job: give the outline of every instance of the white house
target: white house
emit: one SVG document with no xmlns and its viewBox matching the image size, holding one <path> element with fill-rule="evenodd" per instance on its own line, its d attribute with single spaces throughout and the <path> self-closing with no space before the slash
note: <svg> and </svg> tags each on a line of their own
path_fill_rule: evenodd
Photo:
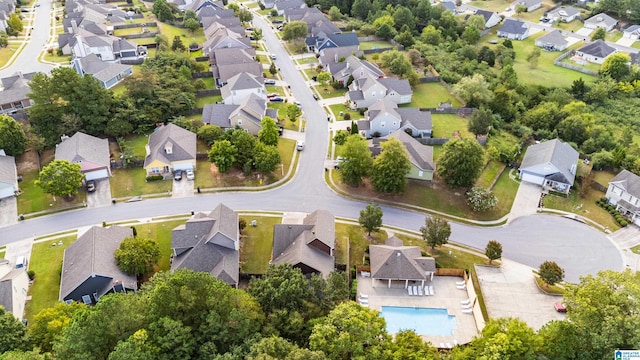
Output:
<svg viewBox="0 0 640 360">
<path fill-rule="evenodd" d="M 561 6 L 550 11 L 546 15 L 551 21 L 556 22 L 560 21 L 563 22 L 570 22 L 578 18 L 580 14 L 580 10 L 576 8 L 569 6 Z"/>
<path fill-rule="evenodd" d="M 266 101 L 266 90 L 264 84 L 264 78 L 260 77 L 244 72 L 241 73 L 230 78 L 226 84 L 220 89 L 224 104 L 229 104 L 238 105 L 246 98 L 250 95 L 253 94 Z"/>
<path fill-rule="evenodd" d="M 29 280 L 26 267 L 16 268 L 10 264 L 8 260 L 0 259 L 0 306 L 4 307 L 6 311 L 12 313 L 15 318 L 22 320 L 23 316 L 24 316 L 25 304 L 28 292 Z"/>
<path fill-rule="evenodd" d="M 623 170 L 609 182 L 609 186 L 606 193 L 606 197 L 609 203 L 616 206 L 616 209 L 624 216 L 631 218 L 632 222 L 640 226 L 640 176 L 637 175 L 627 170 Z"/>
<path fill-rule="evenodd" d="M 403 130 L 411 133 L 412 137 L 430 137 L 432 130 L 432 120 L 430 111 L 421 111 L 417 108 L 399 108 L 390 98 L 384 98 L 371 105 L 365 113 L 365 119 L 358 121 L 358 128 L 362 135 L 368 138 L 376 136 L 385 136 L 393 133 L 398 130 Z"/>
<path fill-rule="evenodd" d="M 493 12 L 479 9 L 475 13 L 475 15 L 479 15 L 483 17 L 485 21 L 485 28 L 488 29 L 493 27 L 497 25 L 502 19 L 496 12 Z"/>
<path fill-rule="evenodd" d="M 528 147 L 520 167 L 519 177 L 524 181 L 542 186 L 543 189 L 551 190 L 567 194 L 574 183 L 579 155 L 577 151 L 568 144 L 556 139 L 533 145 Z"/>
<path fill-rule="evenodd" d="M 19 189 L 17 179 L 17 171 L 15 163 L 15 159 L 13 156 L 9 156 L 5 154 L 4 150 L 0 149 L 0 199 L 9 198 L 15 196 Z"/>
<path fill-rule="evenodd" d="M 503 24 L 497 32 L 497 35 L 502 38 L 505 38 L 515 40 L 522 40 L 526 39 L 529 35 L 529 25 L 523 21 L 511 19 L 506 19 Z"/>
<path fill-rule="evenodd" d="M 607 32 L 613 30 L 619 21 L 604 13 L 600 13 L 591 17 L 584 22 L 584 27 L 590 29 L 604 28 Z"/>
<path fill-rule="evenodd" d="M 535 44 L 536 46 L 541 47 L 548 51 L 561 51 L 565 50 L 568 46 L 569 42 L 565 39 L 560 30 L 554 30 L 536 39 Z"/>
<path fill-rule="evenodd" d="M 581 49 L 576 50 L 576 54 L 581 57 L 585 60 L 593 63 L 602 64 L 606 58 L 616 52 L 618 50 L 606 44 L 603 40 L 599 39 L 595 41 L 580 48 Z"/>
<path fill-rule="evenodd" d="M 627 38 L 629 39 L 638 40 L 640 37 L 640 25 L 632 25 L 628 27 L 623 31 L 623 38 Z"/>
<path fill-rule="evenodd" d="M 531 12 L 538 9 L 542 6 L 542 1 L 540 0 L 515 0 L 511 5 L 511 7 L 514 11 L 520 4 L 520 6 L 524 6 L 526 8 L 526 12 Z"/>
</svg>

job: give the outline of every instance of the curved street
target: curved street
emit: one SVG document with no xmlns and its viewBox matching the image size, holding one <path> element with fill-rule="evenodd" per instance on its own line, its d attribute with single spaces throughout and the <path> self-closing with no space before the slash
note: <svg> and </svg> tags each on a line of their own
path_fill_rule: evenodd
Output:
<svg viewBox="0 0 640 360">
<path fill-rule="evenodd" d="M 238 211 L 283 211 L 310 212 L 316 209 L 327 209 L 337 216 L 356 219 L 366 203 L 344 198 L 332 192 L 324 182 L 324 166 L 329 140 L 327 116 L 320 104 L 313 99 L 312 94 L 269 24 L 261 17 L 255 16 L 253 22 L 256 27 L 262 28 L 267 48 L 277 57 L 276 64 L 281 70 L 281 74 L 297 100 L 301 102 L 306 123 L 306 145 L 300 156 L 299 165 L 292 180 L 277 188 L 260 192 L 248 192 L 201 194 L 186 198 L 158 198 L 129 203 L 120 203 L 106 207 L 75 210 L 27 220 L 1 229 L 0 246 L 19 240 L 79 227 L 99 224 L 103 221 L 112 222 L 133 219 L 140 219 L 198 211 L 209 211 L 221 202 Z M 504 257 L 537 269 L 544 260 L 555 260 L 565 271 L 565 281 L 577 282 L 580 275 L 593 274 L 602 269 L 622 270 L 623 264 L 622 255 L 604 234 L 582 223 L 557 216 L 539 214 L 516 219 L 501 227 L 479 227 L 452 223 L 451 241 L 484 251 L 487 241 L 494 239 L 502 243 Z M 383 224 L 416 231 L 424 224 L 425 214 L 389 206 L 382 206 L 384 213 Z"/>
</svg>

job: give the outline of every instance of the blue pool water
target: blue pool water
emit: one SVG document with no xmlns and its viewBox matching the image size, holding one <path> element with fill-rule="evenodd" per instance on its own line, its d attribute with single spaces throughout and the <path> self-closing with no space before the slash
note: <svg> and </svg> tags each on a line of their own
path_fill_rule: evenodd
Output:
<svg viewBox="0 0 640 360">
<path fill-rule="evenodd" d="M 387 331 L 393 334 L 397 333 L 401 330 L 410 329 L 414 330 L 418 335 L 429 335 L 452 336 L 452 330 L 457 328 L 457 324 L 455 316 L 448 315 L 447 309 L 433 308 L 414 308 L 404 307 L 382 306 L 381 315 L 385 319 Z"/>
</svg>

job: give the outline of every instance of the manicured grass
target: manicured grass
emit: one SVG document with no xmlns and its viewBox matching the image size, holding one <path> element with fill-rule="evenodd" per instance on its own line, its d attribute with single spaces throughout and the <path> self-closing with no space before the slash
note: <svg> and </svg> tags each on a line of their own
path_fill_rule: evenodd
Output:
<svg viewBox="0 0 640 360">
<path fill-rule="evenodd" d="M 333 104 L 335 105 L 330 105 L 329 107 L 333 113 L 333 118 L 339 120 L 345 120 L 343 115 L 350 114 L 350 118 L 351 120 L 355 120 L 364 118 L 364 116 L 360 114 L 360 112 L 356 110 L 353 110 L 343 104 Z M 344 112 L 342 116 L 339 116 L 340 112 Z"/>
<path fill-rule="evenodd" d="M 580 64 L 574 61 L 569 57 L 568 57 L 564 59 L 563 58 L 562 63 L 564 63 L 582 68 L 588 70 L 596 72 L 601 69 L 601 65 L 595 63 L 587 62 L 584 64 Z"/>
<path fill-rule="evenodd" d="M 135 156 L 140 159 L 144 159 L 146 155 L 145 147 L 148 142 L 148 136 L 144 135 L 139 135 L 132 137 L 126 137 L 126 144 L 132 148 Z"/>
<path fill-rule="evenodd" d="M 138 45 L 143 45 L 154 44 L 154 38 L 152 37 L 147 37 L 143 38 L 129 39 L 127 40 Z M 148 49 L 149 51 L 150 52 L 155 49 Z M 149 54 L 150 57 L 153 57 L 151 56 L 153 55 Z"/>
<path fill-rule="evenodd" d="M 607 187 L 610 180 L 614 178 L 616 174 L 610 171 L 598 171 L 592 170 L 593 176 L 593 180 L 606 187 Z"/>
<path fill-rule="evenodd" d="M 540 279 L 539 275 L 535 274 L 534 277 L 538 287 L 545 292 L 552 294 L 564 295 L 565 291 L 565 290 L 557 286 L 553 285 L 549 285 L 545 283 Z"/>
<path fill-rule="evenodd" d="M 305 69 L 302 70 L 305 75 L 306 73 L 306 75 L 308 79 L 312 79 L 313 77 L 318 75 L 317 69 L 314 66 L 313 68 L 309 68 Z"/>
<path fill-rule="evenodd" d="M 590 188 L 588 192 L 584 198 L 580 197 L 576 189 L 572 189 L 567 198 L 550 194 L 544 197 L 543 203 L 546 208 L 556 209 L 574 213 L 590 219 L 606 227 L 612 231 L 614 231 L 620 228 L 614 218 L 604 209 L 598 206 L 595 202 L 605 194 L 597 190 Z M 578 184 L 575 186 L 581 186 Z"/>
<path fill-rule="evenodd" d="M 211 96 L 197 97 L 196 100 L 196 108 L 202 108 L 207 104 L 214 104 L 217 102 L 222 101 L 222 96 L 218 95 L 209 95 Z"/>
<path fill-rule="evenodd" d="M 126 35 L 142 34 L 143 32 L 142 27 L 134 27 L 132 28 L 118 29 L 114 30 L 114 36 L 120 37 Z M 148 32 L 153 32 L 157 31 L 157 27 L 149 27 L 147 28 Z M 153 35 L 148 37 L 153 38 Z"/>
<path fill-rule="evenodd" d="M 247 227 L 243 231 L 240 242 L 240 269 L 241 273 L 250 274 L 262 274 L 266 273 L 271 257 L 273 244 L 273 233 L 275 224 L 280 224 L 282 220 L 281 217 L 265 217 L 249 215 L 240 215 L 240 217 L 245 219 L 247 223 Z M 257 221 L 257 227 L 250 226 L 253 220 Z"/>
<path fill-rule="evenodd" d="M 135 168 L 123 169 L 118 169 L 114 171 L 110 181 L 112 197 L 117 198 L 131 197 L 146 194 L 151 194 L 168 193 L 172 188 L 172 179 L 148 182 L 146 182 L 146 173 L 144 169 L 140 167 Z"/>
<path fill-rule="evenodd" d="M 201 28 L 192 33 L 186 29 L 179 28 L 165 23 L 158 22 L 159 27 L 161 34 L 166 36 L 170 44 L 172 43 L 176 35 L 182 38 L 183 44 L 187 47 L 193 42 L 198 44 L 202 44 L 206 40 L 204 34 L 204 30 Z"/>
<path fill-rule="evenodd" d="M 308 56 L 310 57 L 301 58 L 296 60 L 297 63 L 302 65 L 303 64 L 316 64 L 318 63 L 318 59 L 314 56 Z"/>
<path fill-rule="evenodd" d="M 432 135 L 433 138 L 452 138 L 455 134 L 459 133 L 460 137 L 466 138 L 473 137 L 473 134 L 467 130 L 468 120 L 455 114 L 436 114 L 432 113 L 433 134 Z"/>
<path fill-rule="evenodd" d="M 204 78 L 201 78 L 201 80 L 203 80 L 206 86 L 206 89 L 214 89 L 216 88 L 215 79 L 212 77 L 208 77 Z"/>
<path fill-rule="evenodd" d="M 67 56 L 65 55 L 61 56 L 55 55 L 55 50 L 53 55 L 52 55 L 46 52 L 45 51 L 44 60 L 51 62 L 54 62 L 64 64 L 69 64 L 71 60 L 71 55 Z"/>
<path fill-rule="evenodd" d="M 172 252 L 171 248 L 172 230 L 176 227 L 186 222 L 186 220 L 173 220 L 169 221 L 156 223 L 149 223 L 135 226 L 138 236 L 154 240 L 158 244 L 161 253 L 161 257 L 158 263 L 154 269 L 155 272 L 162 271 L 169 271 L 171 266 L 170 259 Z"/>
<path fill-rule="evenodd" d="M 584 27 L 583 21 L 575 20 L 569 23 L 559 22 L 553 24 L 553 26 L 559 29 L 570 32 L 574 32 Z M 584 11 L 582 13 L 584 16 Z"/>
<path fill-rule="evenodd" d="M 315 88 L 318 93 L 321 97 L 326 99 L 328 98 L 332 98 L 344 96 L 347 90 L 343 88 L 344 89 L 335 89 L 330 85 L 323 86 L 321 85 L 316 85 Z"/>
<path fill-rule="evenodd" d="M 411 103 L 400 105 L 400 107 L 434 108 L 438 107 L 439 103 L 444 102 L 450 102 L 453 107 L 460 107 L 461 103 L 439 82 L 435 82 L 433 83 L 422 83 L 414 87 Z"/>
<path fill-rule="evenodd" d="M 0 251 L 0 259 L 3 259 L 5 255 L 6 252 L 4 251 Z"/>
<path fill-rule="evenodd" d="M 623 34 L 622 32 L 617 30 L 613 30 L 613 31 L 607 33 L 605 39 L 606 41 L 614 43 L 620 39 L 622 38 Z"/>
<path fill-rule="evenodd" d="M 633 247 L 631 249 L 632 253 L 633 252 L 640 255 L 640 245 L 637 245 Z"/>
<path fill-rule="evenodd" d="M 534 23 L 538 23 L 540 19 L 544 14 L 547 11 L 552 7 L 550 6 L 543 5 L 542 8 L 535 10 L 531 12 L 526 12 L 519 14 L 513 14 L 512 17 L 518 19 L 525 21 L 528 21 Z"/>
<path fill-rule="evenodd" d="M 502 163 L 494 160 L 490 160 L 480 175 L 480 176 L 476 181 L 475 186 L 481 187 L 487 189 L 488 189 L 498 175 L 505 166 L 506 165 Z"/>
<path fill-rule="evenodd" d="M 267 93 L 276 93 L 282 96 L 286 95 L 285 94 L 284 88 L 281 86 L 277 86 L 267 85 L 266 88 Z"/>
<path fill-rule="evenodd" d="M 349 224 L 336 223 L 336 251 L 335 249 L 336 262 L 342 263 L 348 258 L 350 267 L 356 266 L 364 264 L 364 257 L 365 249 L 371 244 L 383 244 L 387 237 L 386 231 L 372 232 L 370 240 L 367 236 L 367 234 L 361 226 Z M 347 240 L 350 245 L 347 247 Z M 350 251 L 347 254 L 347 249 Z"/>
<path fill-rule="evenodd" d="M 76 235 L 59 238 L 54 240 L 41 242 L 33 245 L 30 261 L 29 269 L 35 271 L 35 280 L 29 289 L 29 295 L 33 298 L 26 304 L 26 319 L 30 322 L 37 313 L 46 308 L 54 306 L 58 301 L 63 257 L 65 249 L 77 239 Z M 62 240 L 62 247 L 57 245 Z M 56 243 L 56 246 L 52 246 L 52 243 Z"/>
<path fill-rule="evenodd" d="M 378 49 L 394 47 L 394 45 L 387 41 L 366 41 L 360 43 L 359 49 L 362 50 Z"/>
<path fill-rule="evenodd" d="M 10 43 L 7 47 L 1 48 L 0 49 L 0 66 L 4 66 L 14 54 L 18 47 L 18 45 L 16 44 Z"/>
<path fill-rule="evenodd" d="M 17 205 L 19 214 L 27 214 L 40 211 L 61 209 L 80 204 L 84 201 L 86 201 L 86 192 L 81 189 L 72 201 L 68 201 L 64 198 L 56 197 L 54 202 L 54 197 L 46 193 L 34 183 L 39 174 L 37 170 L 35 170 L 28 172 L 22 172 L 19 174 L 23 177 L 23 181 L 18 184 L 22 192 L 18 197 L 18 201 Z"/>
<path fill-rule="evenodd" d="M 498 0 L 496 1 L 472 1 L 468 3 L 468 5 L 485 10 L 497 12 L 503 12 L 506 8 L 510 6 L 510 2 L 503 0 Z"/>
<path fill-rule="evenodd" d="M 203 52 L 201 48 L 200 50 L 193 51 L 189 51 L 189 56 L 192 58 L 200 57 L 203 56 Z"/>
</svg>

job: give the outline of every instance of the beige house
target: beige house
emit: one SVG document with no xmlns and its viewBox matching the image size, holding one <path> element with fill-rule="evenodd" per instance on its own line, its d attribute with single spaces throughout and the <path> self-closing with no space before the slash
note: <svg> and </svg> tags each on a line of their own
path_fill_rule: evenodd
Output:
<svg viewBox="0 0 640 360">
<path fill-rule="evenodd" d="M 149 136 L 148 144 L 146 146 L 146 155 L 144 163 L 144 167 L 148 176 L 153 175 L 157 175 L 170 176 L 176 170 L 196 170 L 196 134 L 173 124 L 169 124 L 160 127 Z"/>
<path fill-rule="evenodd" d="M 29 283 L 29 279 L 25 268 L 15 268 L 6 260 L 0 258 L 0 305 L 13 314 L 15 318 L 20 320 L 24 317 L 25 303 L 27 298 Z"/>
</svg>

